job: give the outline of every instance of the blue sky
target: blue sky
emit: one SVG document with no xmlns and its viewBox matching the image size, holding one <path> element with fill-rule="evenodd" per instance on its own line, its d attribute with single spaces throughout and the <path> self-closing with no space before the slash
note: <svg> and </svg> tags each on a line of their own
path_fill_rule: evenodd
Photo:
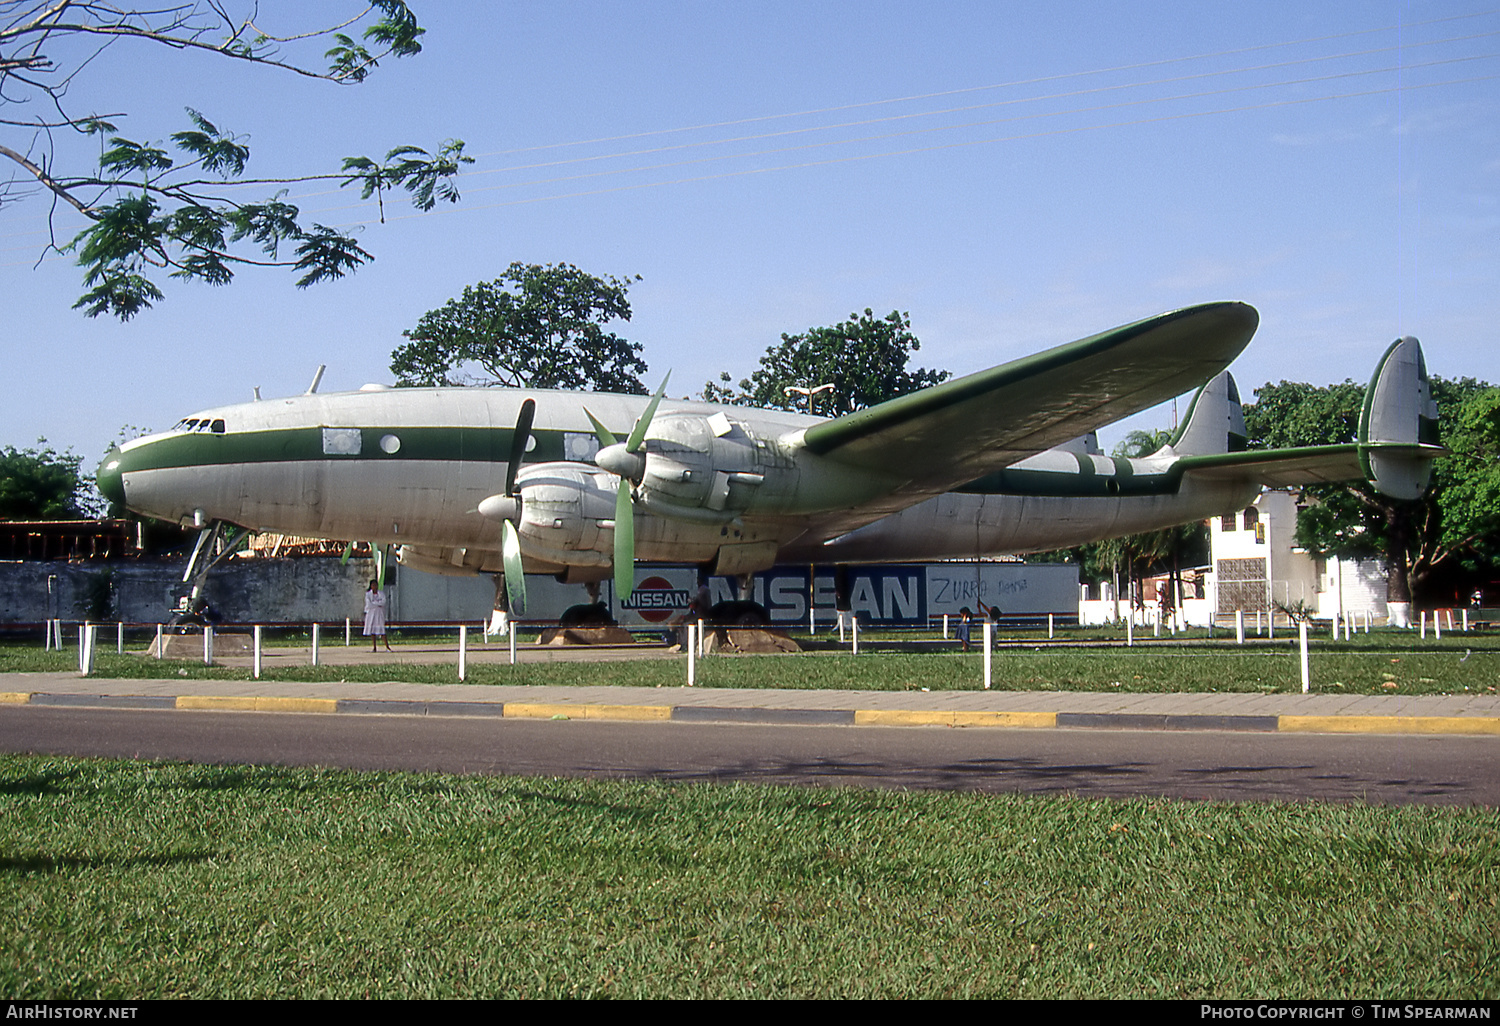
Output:
<svg viewBox="0 0 1500 1026">
<path fill-rule="evenodd" d="M 42 196 L 0 208 L 0 283 L 5 299 L 7 372 L 0 384 L 0 444 L 31 445 L 39 435 L 94 459 L 125 425 L 161 430 L 197 408 L 303 391 L 321 362 L 326 392 L 390 379 L 389 354 L 423 313 L 514 262 L 568 262 L 592 273 L 642 277 L 631 289 L 634 320 L 619 331 L 642 344 L 654 378 L 670 368 L 677 395 L 726 370 L 742 378 L 780 334 L 841 320 L 855 310 L 908 311 L 923 346 L 914 363 L 967 373 L 1164 310 L 1209 300 L 1247 300 L 1262 312 L 1260 333 L 1233 369 L 1246 392 L 1267 381 L 1366 379 L 1384 346 L 1403 333 L 1422 338 L 1433 373 L 1500 381 L 1493 326 L 1500 321 L 1500 11 L 1460 2 L 1197 3 L 571 2 L 412 2 L 427 32 L 420 57 L 385 63 L 365 85 L 345 88 L 215 59 L 120 43 L 94 60 L 72 85 L 74 108 L 130 113 L 116 123 L 126 137 L 157 141 L 185 127 L 185 105 L 249 139 L 252 173 L 269 176 L 336 170 L 342 157 L 461 137 L 476 160 L 459 181 L 464 202 L 425 216 L 389 203 L 384 226 L 353 190 L 294 185 L 290 196 L 312 220 L 356 229 L 377 260 L 348 279 L 299 292 L 286 272 L 246 270 L 231 287 L 165 283 L 166 300 L 126 325 L 69 309 L 82 290 L 80 270 L 55 255 L 35 265 L 48 230 Z M 262 4 L 262 29 L 291 33 L 342 20 L 354 4 Z M 1170 409 L 1138 422 L 1167 427 Z M 78 222 L 59 214 L 62 236 Z"/>
</svg>

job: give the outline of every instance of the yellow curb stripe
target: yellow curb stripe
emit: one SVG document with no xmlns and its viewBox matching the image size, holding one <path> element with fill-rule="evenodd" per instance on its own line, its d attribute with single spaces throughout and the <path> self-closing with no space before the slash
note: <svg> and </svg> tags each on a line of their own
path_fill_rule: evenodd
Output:
<svg viewBox="0 0 1500 1026">
<path fill-rule="evenodd" d="M 856 725 L 983 727 L 1051 728 L 1056 726 L 1056 712 L 946 711 L 920 710 L 855 710 L 854 721 Z"/>
<path fill-rule="evenodd" d="M 178 696 L 175 706 L 180 709 L 215 710 L 333 713 L 337 711 L 337 699 L 252 696 Z"/>
<path fill-rule="evenodd" d="M 548 719 L 560 716 L 572 719 L 643 721 L 668 721 L 671 717 L 671 706 L 558 703 L 504 703 L 502 716 L 509 718 L 537 718 Z"/>
<path fill-rule="evenodd" d="M 0 704 L 25 704 L 29 703 L 30 693 L 18 692 L 0 692 Z"/>
<path fill-rule="evenodd" d="M 1500 717 L 1365 716 L 1284 716 L 1278 717 L 1278 730 L 1284 732 L 1320 732 L 1343 733 L 1494 735 L 1500 735 Z"/>
</svg>

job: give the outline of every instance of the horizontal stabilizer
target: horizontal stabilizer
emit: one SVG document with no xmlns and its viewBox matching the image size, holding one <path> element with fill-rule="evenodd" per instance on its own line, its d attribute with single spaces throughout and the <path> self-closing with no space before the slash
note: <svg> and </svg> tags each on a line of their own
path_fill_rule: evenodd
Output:
<svg viewBox="0 0 1500 1026">
<path fill-rule="evenodd" d="M 1173 444 L 1175 453 L 1183 457 L 1177 465 L 1185 472 L 1203 479 L 1252 481 L 1271 488 L 1299 487 L 1365 478 L 1381 493 L 1396 499 L 1417 499 L 1426 491 L 1433 459 L 1446 452 L 1437 441 L 1438 419 L 1419 343 L 1409 336 L 1394 343 L 1380 360 L 1366 394 L 1356 442 L 1284 449 L 1187 453 L 1182 446 L 1193 440 L 1197 409 L 1190 410 L 1188 423 Z M 1211 397 L 1214 381 L 1195 398 L 1195 405 Z M 1219 434 L 1218 412 L 1212 418 L 1214 440 Z"/>
</svg>

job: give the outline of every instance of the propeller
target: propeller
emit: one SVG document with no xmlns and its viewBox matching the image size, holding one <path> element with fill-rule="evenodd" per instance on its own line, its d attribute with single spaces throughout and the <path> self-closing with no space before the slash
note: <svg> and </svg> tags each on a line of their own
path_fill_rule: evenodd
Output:
<svg viewBox="0 0 1500 1026">
<path fill-rule="evenodd" d="M 504 494 L 509 497 L 514 495 L 518 471 L 528 445 L 532 425 L 534 420 L 536 404 L 534 399 L 528 397 L 521 405 L 513 435 L 512 444 L 507 465 L 507 470 Z"/>
<path fill-rule="evenodd" d="M 507 518 L 502 521 L 502 560 L 507 602 L 513 613 L 525 613 L 526 591 L 520 539 L 513 519 Z M 527 398 L 521 405 L 514 431 L 507 469 L 504 496 L 516 501 L 517 517 L 519 514 L 519 498 L 516 491 L 517 475 L 529 441 L 536 408 L 535 399 Z"/>
<path fill-rule="evenodd" d="M 595 458 L 596 465 L 620 478 L 617 496 L 614 536 L 615 595 L 623 601 L 634 590 L 634 533 L 632 487 L 643 480 L 647 457 L 643 449 L 646 433 L 663 396 L 670 376 L 668 371 L 623 445 L 588 409 L 584 410 L 593 426 L 601 447 Z"/>
</svg>

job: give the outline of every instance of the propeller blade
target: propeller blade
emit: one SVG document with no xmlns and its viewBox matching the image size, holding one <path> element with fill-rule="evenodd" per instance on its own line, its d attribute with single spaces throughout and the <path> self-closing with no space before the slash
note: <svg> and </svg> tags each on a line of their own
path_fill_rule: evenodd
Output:
<svg viewBox="0 0 1500 1026">
<path fill-rule="evenodd" d="M 507 465 L 505 488 L 504 494 L 509 497 L 515 494 L 516 478 L 530 438 L 530 433 L 534 418 L 536 404 L 534 399 L 528 398 L 521 405 L 513 434 L 512 444 Z"/>
<path fill-rule="evenodd" d="M 602 447 L 617 444 L 618 440 L 585 406 L 584 411 L 594 428 L 596 437 Z"/>
<path fill-rule="evenodd" d="M 638 452 L 644 442 L 645 434 L 653 418 L 658 405 L 664 394 L 670 375 L 670 370 L 652 397 L 645 411 L 637 421 L 629 437 L 626 448 L 628 452 L 633 453 Z"/>
<path fill-rule="evenodd" d="M 622 477 L 617 495 L 614 534 L 614 565 L 616 598 L 622 602 L 629 597 L 634 589 L 634 524 L 630 482 Z"/>
<path fill-rule="evenodd" d="M 377 579 L 381 588 L 385 587 L 386 572 L 389 550 L 389 546 L 377 546 L 371 543 L 372 554 L 376 560 L 377 568 Z"/>
<path fill-rule="evenodd" d="M 340 565 L 346 565 L 350 558 L 354 548 L 355 542 L 351 540 L 347 542 L 340 559 Z"/>
<path fill-rule="evenodd" d="M 508 605 L 512 614 L 524 614 L 526 603 L 525 576 L 522 564 L 521 547 L 518 534 L 512 521 L 507 520 L 502 523 L 502 556 L 504 572 L 504 581 Z"/>
</svg>

